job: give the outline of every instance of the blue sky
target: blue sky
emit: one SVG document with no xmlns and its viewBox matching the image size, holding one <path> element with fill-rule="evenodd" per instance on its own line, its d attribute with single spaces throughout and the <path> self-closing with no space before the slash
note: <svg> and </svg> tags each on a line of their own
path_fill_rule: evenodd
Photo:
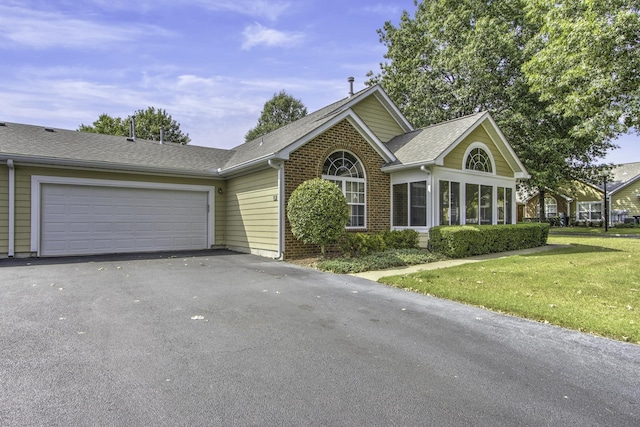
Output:
<svg viewBox="0 0 640 427">
<path fill-rule="evenodd" d="M 385 50 L 376 32 L 388 19 L 396 24 L 403 10 L 415 11 L 413 0 L 367 0 L 353 1 L 321 0 L 290 1 L 282 0 L 0 0 L 0 120 L 72 129 L 82 124 L 91 124 L 102 113 L 123 117 L 150 106 L 166 109 L 196 145 L 228 148 L 242 143 L 246 132 L 255 125 L 265 102 L 282 89 L 300 100 L 312 111 L 344 97 L 348 92 L 347 77 L 355 76 L 355 90 L 363 89 L 367 71 L 378 72 Z M 624 147 L 611 153 L 607 160 L 616 163 L 640 161 L 640 137 L 632 135 L 618 141 Z"/>
</svg>

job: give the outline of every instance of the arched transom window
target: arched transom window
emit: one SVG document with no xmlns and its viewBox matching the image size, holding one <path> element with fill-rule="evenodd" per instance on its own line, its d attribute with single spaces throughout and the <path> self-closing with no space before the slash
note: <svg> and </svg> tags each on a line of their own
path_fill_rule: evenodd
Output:
<svg viewBox="0 0 640 427">
<path fill-rule="evenodd" d="M 358 228 L 365 227 L 366 198 L 365 195 L 366 181 L 363 166 L 359 159 L 351 153 L 344 151 L 336 151 L 329 156 L 325 161 L 323 167 L 322 178 L 335 183 L 341 189 L 347 200 L 350 211 L 350 218 L 347 226 L 353 228 Z"/>
<path fill-rule="evenodd" d="M 491 159 L 485 150 L 481 148 L 476 147 L 471 150 L 468 155 L 466 160 L 465 169 L 471 170 L 492 173 L 493 169 Z"/>
</svg>

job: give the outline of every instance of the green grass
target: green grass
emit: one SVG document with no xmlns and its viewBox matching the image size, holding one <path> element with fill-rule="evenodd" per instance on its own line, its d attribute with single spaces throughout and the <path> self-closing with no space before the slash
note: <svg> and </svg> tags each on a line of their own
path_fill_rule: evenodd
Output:
<svg viewBox="0 0 640 427">
<path fill-rule="evenodd" d="M 382 283 L 539 321 L 611 338 L 640 344 L 640 239 L 577 236 L 550 236 L 549 243 L 567 244 L 571 247 L 533 254 L 508 257 L 449 268 L 383 278 Z"/>
<path fill-rule="evenodd" d="M 606 233 L 605 232 L 603 227 L 551 227 L 549 234 L 580 234 L 601 235 L 608 234 L 606 235 L 627 234 L 640 234 L 640 227 L 637 226 L 632 228 L 628 227 L 620 228 L 610 227 Z"/>
</svg>

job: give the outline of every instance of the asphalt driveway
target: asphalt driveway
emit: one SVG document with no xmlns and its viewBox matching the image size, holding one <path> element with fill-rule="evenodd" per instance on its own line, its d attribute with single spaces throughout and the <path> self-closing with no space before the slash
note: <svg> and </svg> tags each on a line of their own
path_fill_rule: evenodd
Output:
<svg viewBox="0 0 640 427">
<path fill-rule="evenodd" d="M 227 252 L 206 252 L 175 257 L 160 256 L 28 261 L 0 261 L 0 425 L 368 425 L 532 425 L 640 425 L 640 346 L 594 337 L 383 286 L 361 278 L 328 274 L 258 257 Z"/>
</svg>

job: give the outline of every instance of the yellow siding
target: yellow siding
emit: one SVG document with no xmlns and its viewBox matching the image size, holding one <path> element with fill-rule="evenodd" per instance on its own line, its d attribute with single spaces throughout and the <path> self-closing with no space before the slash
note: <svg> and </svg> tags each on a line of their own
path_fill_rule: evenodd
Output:
<svg viewBox="0 0 640 427">
<path fill-rule="evenodd" d="M 599 201 L 603 201 L 603 193 L 595 188 L 591 186 L 578 181 L 574 181 L 572 185 L 573 188 L 569 189 L 566 193 L 572 198 L 574 202 Z"/>
<path fill-rule="evenodd" d="M 611 210 L 626 210 L 629 216 L 640 215 L 640 197 L 638 196 L 640 193 L 640 181 L 636 181 L 636 182 L 623 189 L 619 192 L 613 195 L 611 201 Z"/>
<path fill-rule="evenodd" d="M 72 170 L 68 169 L 16 166 L 16 209 L 15 250 L 16 254 L 30 252 L 31 224 L 31 175 L 58 176 L 78 178 L 166 183 L 188 185 L 199 185 L 220 187 L 225 188 L 225 182 L 204 178 L 189 178 L 149 175 L 103 172 L 84 170 Z M 214 221 L 215 245 L 224 245 L 224 214 L 225 204 L 223 195 L 215 194 L 215 212 Z"/>
<path fill-rule="evenodd" d="M 382 142 L 386 142 L 395 136 L 404 133 L 402 129 L 382 105 L 374 96 L 370 96 L 352 108 L 356 113 L 367 125 Z"/>
<path fill-rule="evenodd" d="M 278 232 L 279 228 L 278 209 L 279 205 L 278 196 L 278 171 L 273 168 L 230 180 L 227 185 L 227 197 L 226 244 L 231 248 L 244 249 L 248 251 L 278 251 Z"/>
<path fill-rule="evenodd" d="M 514 172 L 484 129 L 479 126 L 450 152 L 444 159 L 444 167 L 460 170 L 463 169 L 464 156 L 467 149 L 472 142 L 480 142 L 486 145 L 491 152 L 495 162 L 496 168 L 496 175 L 507 177 L 514 177 Z"/>
<path fill-rule="evenodd" d="M 6 254 L 8 251 L 8 221 L 9 217 L 8 210 L 8 177 L 9 169 L 4 165 L 0 165 L 0 254 Z"/>
</svg>

